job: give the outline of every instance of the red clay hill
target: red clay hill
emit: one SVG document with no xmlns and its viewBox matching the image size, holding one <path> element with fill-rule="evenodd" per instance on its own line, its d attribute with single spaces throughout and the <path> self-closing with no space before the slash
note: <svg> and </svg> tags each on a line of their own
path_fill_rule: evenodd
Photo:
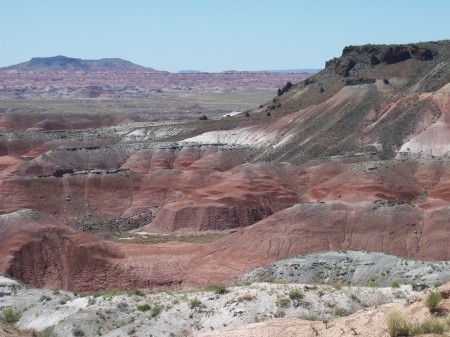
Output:
<svg viewBox="0 0 450 337">
<path fill-rule="evenodd" d="M 297 84 L 280 88 L 279 95 L 248 114 L 227 118 L 225 122 L 193 125 L 161 126 L 148 125 L 130 126 L 104 136 L 94 134 L 97 130 L 67 133 L 71 137 L 61 138 L 61 133 L 29 133 L 26 143 L 11 135 L 2 139 L 3 156 L 0 162 L 0 208 L 2 215 L 0 226 L 1 270 L 36 285 L 88 290 L 112 287 L 122 288 L 170 286 L 183 287 L 226 282 L 246 271 L 269 262 L 303 253 L 350 248 L 378 251 L 424 259 L 447 259 L 450 240 L 450 168 L 448 154 L 450 147 L 450 41 L 441 41 L 395 46 L 373 45 L 345 47 L 342 57 L 328 61 L 323 71 Z M 172 243 L 155 245 L 106 243 L 72 227 L 90 231 L 135 229 L 159 234 L 234 230 L 231 234 L 209 244 Z M 104 281 L 92 283 L 93 275 Z"/>
</svg>

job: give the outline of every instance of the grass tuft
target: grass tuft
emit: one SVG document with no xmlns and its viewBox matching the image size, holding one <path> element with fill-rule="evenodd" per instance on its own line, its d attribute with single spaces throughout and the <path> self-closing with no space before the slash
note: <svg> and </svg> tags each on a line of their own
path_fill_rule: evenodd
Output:
<svg viewBox="0 0 450 337">
<path fill-rule="evenodd" d="M 426 304 L 429 309 L 432 310 L 437 308 L 442 299 L 442 297 L 440 293 L 438 292 L 432 292 L 430 293 L 429 293 L 426 300 Z"/>
<path fill-rule="evenodd" d="M 149 304 L 145 303 L 146 304 L 142 304 L 137 306 L 137 310 L 142 311 L 140 312 L 144 312 L 150 310 L 151 308 Z"/>
<path fill-rule="evenodd" d="M 13 308 L 6 308 L 8 309 L 4 309 L 2 315 L 2 320 L 6 323 L 10 324 L 14 324 L 18 322 L 20 320 L 22 313 L 20 310 Z"/>
</svg>

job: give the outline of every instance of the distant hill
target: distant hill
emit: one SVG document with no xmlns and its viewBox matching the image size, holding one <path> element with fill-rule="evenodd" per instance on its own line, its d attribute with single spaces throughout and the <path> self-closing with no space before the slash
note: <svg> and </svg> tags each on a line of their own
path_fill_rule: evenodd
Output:
<svg viewBox="0 0 450 337">
<path fill-rule="evenodd" d="M 119 58 L 106 58 L 98 60 L 85 60 L 78 58 L 73 58 L 60 55 L 59 56 L 49 57 L 39 57 L 33 58 L 29 61 L 6 67 L 0 69 L 0 71 L 10 70 L 25 71 L 47 71 L 62 70 L 85 71 L 144 71 L 159 72 L 151 68 L 147 68 Z"/>
</svg>

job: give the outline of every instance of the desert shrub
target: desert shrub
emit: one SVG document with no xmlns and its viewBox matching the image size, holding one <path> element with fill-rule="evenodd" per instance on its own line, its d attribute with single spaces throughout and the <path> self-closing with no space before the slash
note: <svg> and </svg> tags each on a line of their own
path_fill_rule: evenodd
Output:
<svg viewBox="0 0 450 337">
<path fill-rule="evenodd" d="M 380 286 L 380 284 L 374 280 L 369 280 L 368 284 L 367 282 L 366 285 L 368 287 L 375 288 L 379 288 Z"/>
<path fill-rule="evenodd" d="M 53 333 L 54 327 L 49 327 L 44 330 L 40 332 L 39 332 L 35 330 L 31 330 L 31 336 L 36 337 L 58 337 L 57 335 Z"/>
<path fill-rule="evenodd" d="M 334 289 L 338 290 L 342 290 L 343 286 L 342 283 L 337 283 L 332 285 Z"/>
<path fill-rule="evenodd" d="M 142 311 L 140 312 L 144 312 L 150 310 L 151 308 L 149 304 L 145 303 L 146 304 L 142 304 L 137 306 L 137 310 Z"/>
<path fill-rule="evenodd" d="M 249 301 L 253 301 L 255 298 L 256 297 L 250 294 L 246 294 L 244 295 L 243 295 L 238 298 L 238 302 Z"/>
<path fill-rule="evenodd" d="M 19 321 L 21 317 L 22 312 L 20 310 L 13 308 L 8 308 L 4 310 L 3 311 L 3 315 L 2 313 L 4 323 L 13 324 Z"/>
<path fill-rule="evenodd" d="M 411 325 L 408 323 L 400 312 L 395 310 L 390 312 L 389 312 L 387 316 L 387 322 L 389 335 L 392 337 L 409 336 L 411 332 Z"/>
<path fill-rule="evenodd" d="M 282 298 L 277 300 L 277 305 L 281 307 L 289 307 L 291 303 L 291 301 L 287 298 Z"/>
<path fill-rule="evenodd" d="M 93 294 L 93 297 L 96 298 L 101 296 L 102 297 L 105 299 L 111 298 L 117 296 L 123 295 L 126 293 L 123 291 L 115 289 L 111 289 L 111 290 L 104 291 L 100 291 Z"/>
<path fill-rule="evenodd" d="M 74 296 L 79 297 L 81 298 L 89 296 L 86 294 L 88 293 L 81 291 L 83 292 L 74 292 Z"/>
<path fill-rule="evenodd" d="M 60 294 L 60 290 L 58 288 L 54 288 L 53 291 L 53 295 L 59 295 Z"/>
<path fill-rule="evenodd" d="M 52 298 L 44 295 L 42 295 L 40 299 L 41 302 L 52 300 L 50 299 Z"/>
<path fill-rule="evenodd" d="M 280 87 L 277 91 L 277 95 L 280 96 L 284 93 L 290 90 L 292 87 L 293 86 L 291 82 L 287 82 L 286 85 L 281 88 Z"/>
<path fill-rule="evenodd" d="M 190 308 L 192 309 L 201 307 L 202 305 L 201 301 L 197 299 L 192 299 L 189 304 Z"/>
<path fill-rule="evenodd" d="M 161 313 L 162 309 L 162 308 L 158 306 L 154 306 L 154 308 L 153 306 L 150 313 L 151 317 L 156 317 Z"/>
<path fill-rule="evenodd" d="M 85 336 L 85 332 L 80 328 L 77 327 L 72 330 L 73 336 L 77 337 L 81 337 Z"/>
<path fill-rule="evenodd" d="M 437 318 L 430 318 L 432 319 L 428 319 L 412 328 L 411 334 L 415 335 L 424 334 L 443 334 L 449 330 L 449 325 L 445 321 L 436 319 Z"/>
<path fill-rule="evenodd" d="M 394 288 L 399 288 L 399 283 L 396 281 L 395 281 L 391 283 L 391 287 Z"/>
<path fill-rule="evenodd" d="M 275 316 L 273 317 L 277 318 L 281 318 L 286 316 L 286 312 L 283 310 L 278 310 L 272 314 Z"/>
<path fill-rule="evenodd" d="M 137 289 L 133 291 L 132 294 L 138 296 L 145 296 L 145 294 L 142 290 L 138 289 Z"/>
<path fill-rule="evenodd" d="M 199 117 L 199 120 L 208 120 L 208 117 L 205 115 L 201 115 L 203 116 Z"/>
<path fill-rule="evenodd" d="M 318 286 L 315 284 L 311 286 L 306 285 L 305 287 L 304 285 L 304 289 L 305 291 L 316 290 L 318 289 Z"/>
<path fill-rule="evenodd" d="M 211 291 L 217 294 L 224 294 L 228 292 L 227 288 L 223 285 L 211 285 L 204 290 L 209 291 Z"/>
<path fill-rule="evenodd" d="M 427 296 L 426 303 L 427 307 L 431 310 L 437 308 L 442 299 L 442 297 L 440 293 L 438 292 L 432 292 Z"/>
<path fill-rule="evenodd" d="M 426 289 L 427 287 L 427 285 L 422 283 L 416 284 L 418 283 L 413 282 L 411 285 L 413 290 L 416 291 L 422 291 Z"/>
<path fill-rule="evenodd" d="M 124 311 L 128 309 L 128 303 L 126 302 L 122 302 L 124 301 L 120 302 L 117 304 L 117 308 L 121 311 Z"/>
<path fill-rule="evenodd" d="M 336 315 L 340 317 L 344 317 L 349 315 L 351 313 L 349 312 L 345 309 L 344 308 L 336 307 L 335 310 L 335 315 Z"/>
<path fill-rule="evenodd" d="M 302 299 L 304 295 L 303 294 L 302 292 L 296 289 L 292 290 L 291 290 L 289 294 L 289 298 L 292 300 L 297 300 Z"/>
<path fill-rule="evenodd" d="M 412 324 L 408 323 L 402 314 L 398 311 L 391 311 L 387 317 L 388 330 L 391 337 L 398 337 L 419 335 L 428 334 L 443 334 L 449 331 L 450 327 L 448 322 L 444 320 L 440 320 L 435 318 L 430 318 L 426 320 L 421 323 L 416 324 Z"/>
</svg>

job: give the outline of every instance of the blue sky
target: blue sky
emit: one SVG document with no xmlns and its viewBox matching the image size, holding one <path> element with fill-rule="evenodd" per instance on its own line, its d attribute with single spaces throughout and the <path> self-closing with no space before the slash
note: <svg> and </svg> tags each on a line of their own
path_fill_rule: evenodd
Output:
<svg viewBox="0 0 450 337">
<path fill-rule="evenodd" d="M 284 0 L 65 0 L 0 0 L 0 67 L 22 62 L 36 56 L 50 56 L 61 55 L 92 59 L 108 57 L 119 57 L 146 66 L 162 70 L 177 71 L 183 69 L 196 69 L 206 71 L 312 68 L 322 68 L 326 60 L 338 56 L 346 45 L 373 43 L 403 43 L 446 39 L 450 39 L 450 0 Z"/>
</svg>

